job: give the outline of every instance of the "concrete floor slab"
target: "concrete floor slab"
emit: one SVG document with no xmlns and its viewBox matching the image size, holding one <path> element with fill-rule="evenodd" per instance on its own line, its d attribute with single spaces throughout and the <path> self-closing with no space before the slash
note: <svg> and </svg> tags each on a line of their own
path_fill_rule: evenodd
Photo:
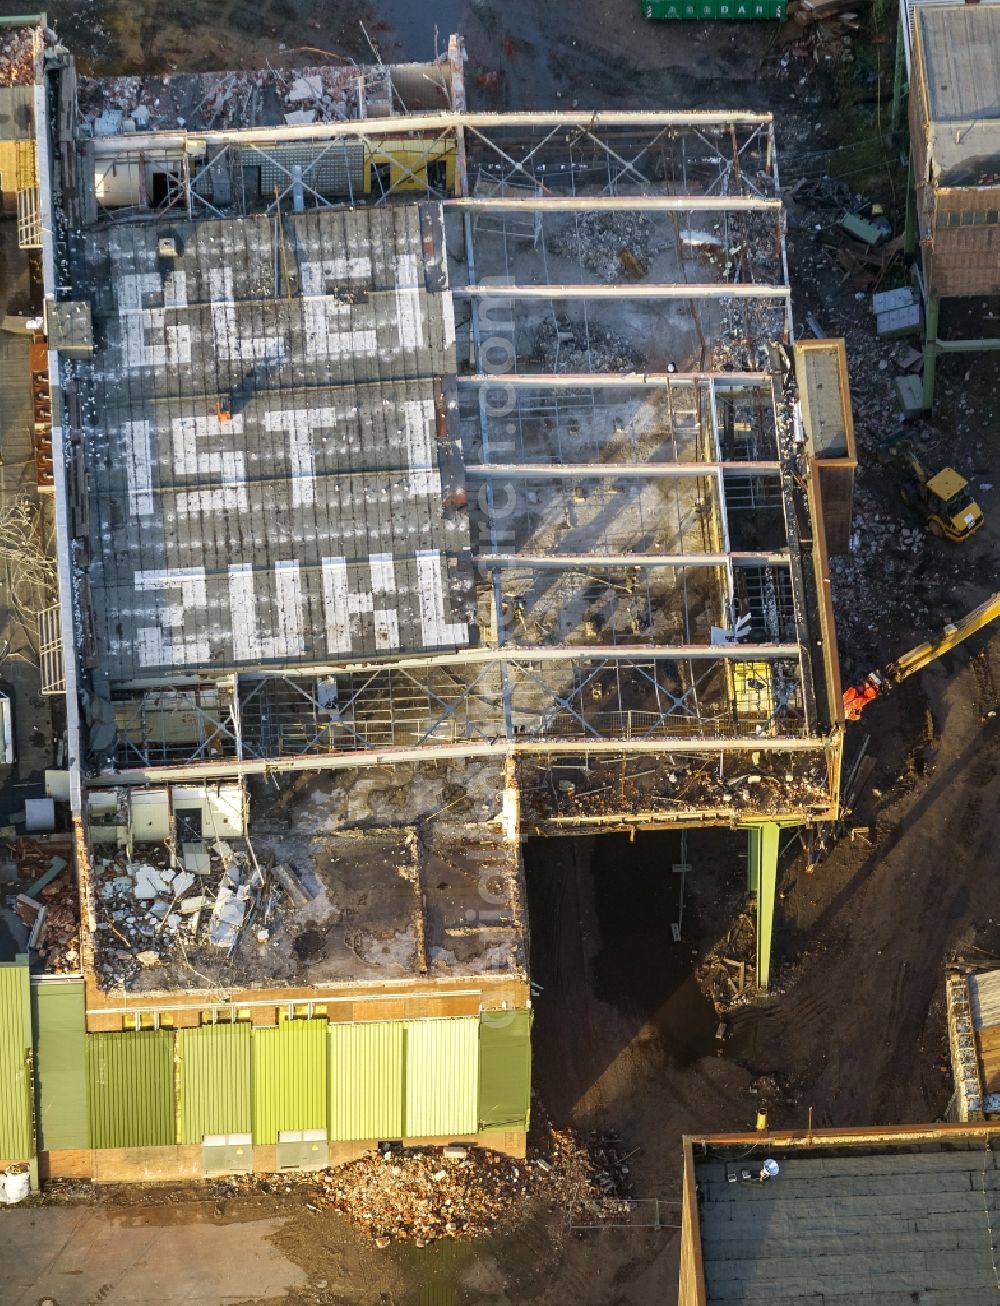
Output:
<svg viewBox="0 0 1000 1306">
<path fill-rule="evenodd" d="M 0 1214 L 0 1279 L 6 1306 L 32 1306 L 49 1299 L 58 1306 L 87 1306 L 99 1300 L 103 1306 L 227 1306 L 234 1302 L 279 1300 L 305 1282 L 306 1275 L 275 1248 L 268 1237 L 288 1222 L 283 1217 L 222 1223 L 214 1219 L 192 1221 L 190 1209 L 181 1223 L 174 1207 L 123 1210 L 39 1209 L 8 1210 Z"/>
</svg>

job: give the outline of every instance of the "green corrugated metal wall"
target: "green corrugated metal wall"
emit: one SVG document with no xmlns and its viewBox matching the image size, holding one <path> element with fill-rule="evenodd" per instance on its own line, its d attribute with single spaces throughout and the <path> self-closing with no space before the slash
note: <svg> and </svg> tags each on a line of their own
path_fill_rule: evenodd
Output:
<svg viewBox="0 0 1000 1306">
<path fill-rule="evenodd" d="M 405 1033 L 403 1024 L 398 1022 L 368 1022 L 355 1024 L 330 1024 L 329 1031 L 329 1136 L 332 1141 L 399 1139 L 404 1133 L 404 1093 Z"/>
<path fill-rule="evenodd" d="M 483 1012 L 481 1017 L 479 1051 L 479 1100 L 478 1117 L 480 1129 L 527 1129 L 529 1116 L 531 1079 L 531 1010 Z"/>
<path fill-rule="evenodd" d="M 35 1085 L 38 1146 L 40 1150 L 78 1149 L 90 1147 L 87 1079 L 84 981 L 80 980 L 37 981 L 31 988 L 33 1025 L 35 1032 Z"/>
<path fill-rule="evenodd" d="M 95 1033 L 87 1037 L 87 1054 L 91 1147 L 110 1148 L 172 1145 L 177 1141 L 174 1102 L 174 1038 L 168 1030 L 133 1033 Z"/>
<path fill-rule="evenodd" d="M 201 1144 L 206 1135 L 251 1133 L 251 1031 L 248 1023 L 233 1023 L 180 1029 L 177 1034 L 180 1069 L 180 1143 Z"/>
<path fill-rule="evenodd" d="M 435 1019 L 406 1022 L 405 1134 L 410 1137 L 475 1134 L 478 1124 L 479 1018 L 471 1018 Z"/>
<path fill-rule="evenodd" d="M 31 1096 L 30 1051 L 32 1040 L 30 1018 L 29 970 L 26 960 L 0 964 L 0 1161 L 29 1161 L 34 1155 L 33 1114 Z"/>
<path fill-rule="evenodd" d="M 286 1020 L 274 1029 L 253 1029 L 251 1042 L 253 1071 L 253 1139 L 256 1144 L 277 1144 L 279 1132 L 285 1130 L 327 1129 L 327 1023 L 323 1019 Z"/>
</svg>

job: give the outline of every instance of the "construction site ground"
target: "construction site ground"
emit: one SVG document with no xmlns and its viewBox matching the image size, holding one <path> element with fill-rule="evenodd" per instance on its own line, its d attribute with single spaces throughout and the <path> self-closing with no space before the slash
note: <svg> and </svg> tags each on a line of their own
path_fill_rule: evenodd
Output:
<svg viewBox="0 0 1000 1306">
<path fill-rule="evenodd" d="M 1000 886 L 991 857 L 1000 802 L 1000 720 L 995 716 L 1000 634 L 985 633 L 873 707 L 851 730 L 847 766 L 865 741 L 873 762 L 838 841 L 811 871 L 793 840 L 781 866 L 772 994 L 719 1019 L 693 978 L 698 964 L 725 937 L 745 906 L 745 837 L 729 832 L 690 832 L 682 942 L 670 941 L 678 906 L 679 833 L 529 844 L 526 853 L 536 1004 L 534 1081 L 537 1098 L 559 1126 L 620 1131 L 639 1197 L 678 1198 L 682 1133 L 752 1128 L 758 1108 L 779 1126 L 856 1125 L 928 1121 L 942 1116 L 951 1093 L 944 1020 L 943 965 L 956 954 L 983 960 L 1000 954 Z M 771 108 L 776 114 L 782 180 L 790 193 L 789 248 L 797 330 L 808 336 L 807 313 L 826 333 L 846 335 L 860 450 L 854 552 L 836 562 L 834 596 L 845 681 L 887 661 L 994 589 L 1000 536 L 1000 450 L 990 356 L 949 358 L 940 364 L 936 422 L 916 427 L 916 443 L 928 462 L 951 463 L 968 476 L 987 516 L 986 527 L 962 547 L 930 538 L 900 504 L 892 472 L 877 463 L 874 448 L 894 428 L 893 378 L 913 341 L 878 342 L 867 297 L 822 242 L 840 211 L 821 202 L 828 175 L 886 206 L 899 233 L 904 180 L 896 145 L 881 144 L 891 93 L 892 43 L 881 43 L 866 7 L 860 34 L 845 39 L 764 24 L 646 24 L 635 0 L 579 0 L 572 6 L 540 6 L 533 0 L 430 4 L 262 3 L 66 0 L 48 13 L 87 71 L 219 67 L 281 60 L 303 43 L 365 59 L 370 54 L 359 18 L 387 61 L 431 54 L 435 20 L 443 36 L 459 20 L 468 42 L 470 99 L 483 107 Z M 565 1206 L 540 1197 L 515 1198 L 511 1224 L 479 1240 L 373 1246 L 337 1212 L 309 1210 L 303 1190 L 220 1196 L 199 1191 L 131 1190 L 126 1209 L 80 1189 L 59 1209 L 6 1212 L 0 1267 L 12 1306 L 50 1299 L 62 1306 L 121 1303 L 458 1303 L 644 1306 L 676 1300 L 677 1231 L 616 1227 L 594 1232 L 570 1229 Z M 252 1283 L 234 1272 L 252 1253 L 261 1272 Z M 897 268 L 882 285 L 902 282 Z"/>
</svg>

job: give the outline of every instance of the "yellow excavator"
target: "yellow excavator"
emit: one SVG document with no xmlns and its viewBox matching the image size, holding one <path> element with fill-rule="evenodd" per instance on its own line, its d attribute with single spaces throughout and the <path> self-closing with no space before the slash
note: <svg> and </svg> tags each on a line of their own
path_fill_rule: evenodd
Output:
<svg viewBox="0 0 1000 1306">
<path fill-rule="evenodd" d="M 897 685 L 963 642 L 972 635 L 1000 617 L 1000 593 L 996 593 L 958 621 L 947 625 L 933 638 L 915 647 L 880 670 L 871 672 L 858 684 L 847 689 L 843 696 L 845 716 L 848 721 L 858 720 L 866 707 L 875 699 L 884 695 Z"/>
<path fill-rule="evenodd" d="M 952 467 L 946 467 L 932 475 L 923 466 L 913 451 L 911 442 L 906 437 L 888 441 L 877 454 L 883 463 L 894 461 L 905 477 L 899 491 L 904 502 L 922 513 L 932 534 L 957 542 L 965 540 L 984 524 L 984 514 L 970 492 L 968 481 Z"/>
</svg>

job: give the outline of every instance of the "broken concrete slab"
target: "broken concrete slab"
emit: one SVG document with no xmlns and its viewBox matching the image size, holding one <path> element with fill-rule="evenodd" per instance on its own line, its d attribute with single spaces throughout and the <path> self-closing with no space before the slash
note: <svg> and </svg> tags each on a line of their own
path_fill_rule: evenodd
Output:
<svg viewBox="0 0 1000 1306">
<path fill-rule="evenodd" d="M 901 308 L 906 308 L 917 301 L 914 290 L 909 286 L 904 286 L 887 291 L 879 292 L 871 296 L 871 309 L 875 316 Z"/>
<path fill-rule="evenodd" d="M 175 896 L 182 896 L 195 884 L 195 875 L 186 870 L 178 872 L 174 875 L 172 885 L 172 891 Z"/>
<path fill-rule="evenodd" d="M 185 870 L 196 875 L 206 875 L 210 873 L 211 867 L 210 855 L 204 844 L 198 843 L 183 843 L 181 847 L 183 865 Z"/>
<path fill-rule="evenodd" d="M 901 410 L 908 416 L 915 415 L 924 409 L 922 380 L 918 375 L 907 374 L 895 377 L 895 385 L 897 396 Z"/>
<path fill-rule="evenodd" d="M 919 334 L 922 324 L 922 311 L 919 303 L 912 303 L 906 306 L 900 307 L 878 314 L 876 327 L 879 338 L 895 338 L 909 334 Z"/>
<path fill-rule="evenodd" d="M 315 76 L 303 76 L 295 79 L 286 95 L 286 102 L 291 103 L 300 103 L 304 101 L 315 101 L 320 99 L 323 94 L 322 78 Z"/>
<path fill-rule="evenodd" d="M 306 906 L 311 900 L 311 896 L 298 876 L 288 864 L 279 862 L 272 865 L 271 872 L 274 878 L 288 896 L 292 903 L 297 907 Z"/>
</svg>

